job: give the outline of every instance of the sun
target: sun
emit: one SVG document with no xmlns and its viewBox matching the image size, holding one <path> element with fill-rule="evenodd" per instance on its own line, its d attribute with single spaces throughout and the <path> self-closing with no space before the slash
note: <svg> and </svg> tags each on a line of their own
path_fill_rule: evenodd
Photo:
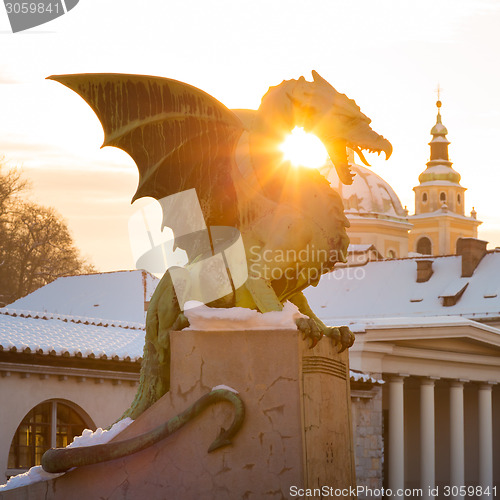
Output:
<svg viewBox="0 0 500 500">
<path fill-rule="evenodd" d="M 324 165 L 328 157 L 327 152 L 322 142 L 314 134 L 305 132 L 302 127 L 295 127 L 286 138 L 279 148 L 283 153 L 285 161 L 290 161 L 295 166 L 303 166 L 309 168 L 319 168 Z"/>
</svg>

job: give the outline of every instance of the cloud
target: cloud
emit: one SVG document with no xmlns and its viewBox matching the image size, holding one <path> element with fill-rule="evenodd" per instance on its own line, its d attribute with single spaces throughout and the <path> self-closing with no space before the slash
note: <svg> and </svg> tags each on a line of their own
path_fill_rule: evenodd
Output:
<svg viewBox="0 0 500 500">
<path fill-rule="evenodd" d="M 8 151 L 17 152 L 21 151 L 31 153 L 35 152 L 45 154 L 43 153 L 48 153 L 55 152 L 55 149 L 49 145 L 38 143 L 13 139 L 8 139 L 0 141 L 0 148 L 4 155 Z"/>
<path fill-rule="evenodd" d="M 0 74 L 0 85 L 5 85 L 16 84 L 21 83 L 10 77 L 3 74 Z"/>
<path fill-rule="evenodd" d="M 107 171 L 113 174 L 118 172 L 124 174 L 137 175 L 137 169 L 133 161 L 124 153 L 113 148 L 109 148 L 105 151 L 96 148 L 92 155 L 80 154 L 70 152 L 66 149 L 57 146 L 15 138 L 6 138 L 0 139 L 0 157 L 4 157 L 10 165 L 17 165 L 26 169 L 45 171 L 75 171 L 80 173 L 99 172 Z"/>
<path fill-rule="evenodd" d="M 21 83 L 21 80 L 13 76 L 12 72 L 2 67 L 0 67 L 0 85 L 4 84 L 8 85 L 13 84 L 17 84 Z"/>
</svg>

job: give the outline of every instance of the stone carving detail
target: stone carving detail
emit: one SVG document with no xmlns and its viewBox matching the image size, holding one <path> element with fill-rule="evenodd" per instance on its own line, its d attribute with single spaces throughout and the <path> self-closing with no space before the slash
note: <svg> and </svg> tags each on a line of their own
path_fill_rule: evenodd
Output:
<svg viewBox="0 0 500 500">
<path fill-rule="evenodd" d="M 347 366 L 341 361 L 320 356 L 303 356 L 303 373 L 322 373 L 343 379 L 343 380 L 347 380 Z"/>
</svg>

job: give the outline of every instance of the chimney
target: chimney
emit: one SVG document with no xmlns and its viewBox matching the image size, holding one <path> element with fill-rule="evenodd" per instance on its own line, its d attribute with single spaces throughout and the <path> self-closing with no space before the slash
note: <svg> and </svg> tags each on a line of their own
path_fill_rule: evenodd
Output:
<svg viewBox="0 0 500 500">
<path fill-rule="evenodd" d="M 433 273 L 432 265 L 434 261 L 430 260 L 417 260 L 417 283 L 425 282 L 429 280 Z"/>
<path fill-rule="evenodd" d="M 474 238 L 458 238 L 456 246 L 456 253 L 462 257 L 462 277 L 471 277 L 479 263 L 487 252 L 486 247 L 488 243 L 487 241 L 481 240 Z"/>
</svg>

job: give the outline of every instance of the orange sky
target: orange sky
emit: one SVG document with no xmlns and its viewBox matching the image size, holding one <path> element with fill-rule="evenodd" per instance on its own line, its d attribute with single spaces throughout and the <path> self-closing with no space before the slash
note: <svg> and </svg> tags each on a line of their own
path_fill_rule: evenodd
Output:
<svg viewBox="0 0 500 500">
<path fill-rule="evenodd" d="M 70 13 L 50 23 L 24 33 L 11 34 L 5 10 L 0 5 L 0 153 L 13 165 L 21 166 L 33 185 L 32 198 L 56 207 L 67 220 L 79 247 L 101 270 L 132 268 L 134 264 L 128 244 L 127 219 L 137 208 L 129 205 L 137 184 L 137 172 L 131 159 L 124 153 L 111 148 L 99 149 L 103 138 L 101 126 L 89 107 L 77 96 L 57 83 L 43 79 L 52 74 L 88 72 L 119 72 L 151 74 L 179 79 L 205 90 L 231 108 L 257 107 L 268 87 L 289 78 L 310 77 L 310 69 L 316 69 L 340 91 L 355 99 L 372 121 L 373 128 L 391 140 L 395 152 L 388 162 L 373 158 L 373 169 L 388 181 L 413 213 L 413 187 L 429 156 L 429 131 L 435 121 L 436 84 L 442 86 L 443 120 L 449 131 L 450 157 L 466 188 L 466 211 L 474 206 L 483 222 L 479 236 L 500 246 L 500 208 L 496 200 L 500 169 L 494 151 L 500 132 L 500 76 L 497 55 L 500 48 L 500 3 L 493 1 L 425 0 L 415 4 L 393 0 L 339 2 L 334 0 L 247 2 L 219 0 L 102 2 L 97 0 L 82 0 Z"/>
</svg>

